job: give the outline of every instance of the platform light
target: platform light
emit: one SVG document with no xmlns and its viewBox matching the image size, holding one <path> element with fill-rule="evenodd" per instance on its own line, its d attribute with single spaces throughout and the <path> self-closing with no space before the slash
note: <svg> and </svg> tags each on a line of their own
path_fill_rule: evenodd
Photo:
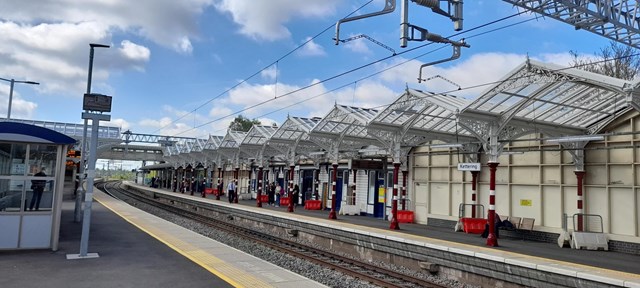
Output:
<svg viewBox="0 0 640 288">
<path fill-rule="evenodd" d="M 562 143 L 570 142 L 591 141 L 600 141 L 604 140 L 604 136 L 600 135 L 582 135 L 580 136 L 570 136 L 554 138 L 547 139 L 546 141 L 550 143 Z"/>
<path fill-rule="evenodd" d="M 321 156 L 326 154 L 326 152 L 324 151 L 315 151 L 317 152 L 312 152 L 308 154 L 311 156 Z"/>
<path fill-rule="evenodd" d="M 447 143 L 445 144 L 434 144 L 429 146 L 429 147 L 434 148 L 459 148 L 463 147 L 463 144 L 457 143 Z"/>
</svg>

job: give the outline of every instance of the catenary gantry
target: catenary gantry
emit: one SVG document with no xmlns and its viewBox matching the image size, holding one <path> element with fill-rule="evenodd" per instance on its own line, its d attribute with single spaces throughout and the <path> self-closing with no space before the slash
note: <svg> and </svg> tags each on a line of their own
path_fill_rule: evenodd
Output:
<svg viewBox="0 0 640 288">
<path fill-rule="evenodd" d="M 582 29 L 605 37 L 618 42 L 638 48 L 640 48 L 640 28 L 639 15 L 640 11 L 638 1 L 634 0 L 585 0 L 581 1 L 569 0 L 502 0 L 516 6 L 563 22 L 571 25 L 578 29 Z"/>
</svg>

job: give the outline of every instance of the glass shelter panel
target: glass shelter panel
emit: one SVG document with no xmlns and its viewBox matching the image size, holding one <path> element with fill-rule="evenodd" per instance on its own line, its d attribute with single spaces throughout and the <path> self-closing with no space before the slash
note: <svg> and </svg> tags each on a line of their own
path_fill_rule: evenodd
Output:
<svg viewBox="0 0 640 288">
<path fill-rule="evenodd" d="M 0 143 L 0 175 L 25 175 L 26 169 L 25 164 L 26 158 L 27 144 L 5 143 Z"/>
<path fill-rule="evenodd" d="M 55 172 L 57 152 L 57 146 L 53 145 L 42 145 L 31 144 L 29 151 L 29 175 L 34 175 L 39 172 L 43 169 L 46 176 L 55 177 Z"/>
<path fill-rule="evenodd" d="M 5 212 L 18 212 L 21 210 L 22 196 L 24 189 L 25 181 L 23 180 L 0 179 L 0 213 Z"/>
</svg>

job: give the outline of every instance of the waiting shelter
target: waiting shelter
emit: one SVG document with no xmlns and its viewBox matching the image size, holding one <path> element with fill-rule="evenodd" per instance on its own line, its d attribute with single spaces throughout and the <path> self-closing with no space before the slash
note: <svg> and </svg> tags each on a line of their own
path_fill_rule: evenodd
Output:
<svg viewBox="0 0 640 288">
<path fill-rule="evenodd" d="M 45 249 L 50 248 L 55 251 L 58 247 L 59 232 L 67 147 L 75 143 L 75 139 L 50 129 L 23 123 L 4 121 L 0 123 L 0 249 L 8 250 L 15 249 Z"/>
</svg>

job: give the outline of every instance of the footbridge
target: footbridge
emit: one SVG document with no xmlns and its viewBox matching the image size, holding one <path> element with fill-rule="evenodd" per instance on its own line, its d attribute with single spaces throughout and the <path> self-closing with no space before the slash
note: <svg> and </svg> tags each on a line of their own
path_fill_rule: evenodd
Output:
<svg viewBox="0 0 640 288">
<path fill-rule="evenodd" d="M 186 152 L 206 140 L 186 137 L 178 137 L 158 135 L 134 133 L 128 130 L 122 132 L 120 127 L 103 126 L 99 126 L 97 157 L 99 159 L 124 160 L 139 161 L 163 161 L 168 156 L 182 152 Z M 64 134 L 75 139 L 74 151 L 83 151 L 83 137 L 84 125 L 79 123 L 71 123 L 18 119 L 4 119 L 4 121 L 18 122 L 47 128 Z M 87 128 L 87 136 L 91 136 L 91 124 Z"/>
</svg>

